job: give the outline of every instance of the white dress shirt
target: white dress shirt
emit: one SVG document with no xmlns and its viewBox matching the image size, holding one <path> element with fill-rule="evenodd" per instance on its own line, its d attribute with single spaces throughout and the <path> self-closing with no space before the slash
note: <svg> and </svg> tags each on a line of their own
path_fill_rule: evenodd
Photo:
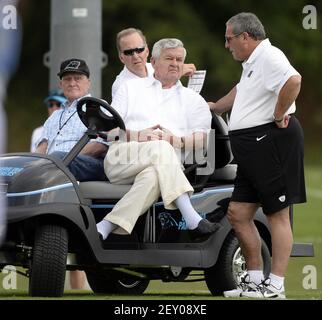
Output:
<svg viewBox="0 0 322 320">
<path fill-rule="evenodd" d="M 112 102 L 112 107 L 116 109 L 124 120 L 127 129 L 139 131 L 159 124 L 172 132 L 175 136 L 186 136 L 190 135 L 194 132 L 205 132 L 209 131 L 211 124 L 211 114 L 207 102 L 198 94 L 192 90 L 184 87 L 179 80 L 174 86 L 169 89 L 163 89 L 161 83 L 153 77 L 142 78 L 130 80 L 123 84 L 116 93 Z"/>
<path fill-rule="evenodd" d="M 257 126 L 274 121 L 273 116 L 279 93 L 286 82 L 291 76 L 299 74 L 290 63 L 284 54 L 281 50 L 271 45 L 269 39 L 265 39 L 257 46 L 248 59 L 242 63 L 243 70 L 240 81 L 237 86 L 237 91 L 230 118 L 229 126 L 229 130 L 234 130 L 247 128 Z M 294 113 L 296 108 L 293 102 L 286 114 Z"/>
</svg>

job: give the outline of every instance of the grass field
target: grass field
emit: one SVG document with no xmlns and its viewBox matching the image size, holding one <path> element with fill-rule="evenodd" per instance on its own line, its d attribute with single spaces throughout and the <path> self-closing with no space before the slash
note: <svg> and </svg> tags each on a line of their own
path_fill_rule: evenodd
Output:
<svg viewBox="0 0 322 320">
<path fill-rule="evenodd" d="M 294 240 L 297 242 L 306 242 L 313 243 L 315 252 L 315 257 L 309 258 L 291 258 L 286 278 L 286 289 L 288 299 L 315 299 L 322 300 L 322 216 L 321 212 L 322 208 L 322 167 L 318 166 L 306 166 L 307 203 L 295 206 L 294 223 Z M 143 296 L 97 296 L 93 295 L 91 291 L 78 291 L 70 290 L 65 292 L 63 299 L 71 299 L 75 300 L 90 299 L 108 300 L 139 299 L 173 300 L 182 299 L 210 300 L 224 299 L 219 297 L 212 297 L 204 282 L 180 283 L 163 283 L 160 281 L 152 281 Z M 4 287 L 9 280 L 6 274 L 2 273 L 0 276 L 0 300 L 23 299 L 30 299 L 27 295 L 28 280 L 24 277 L 18 275 L 17 280 L 17 289 L 11 289 L 5 290 Z M 306 268 L 309 268 L 310 273 L 307 273 Z M 312 272 L 316 272 L 316 278 Z M 310 287 L 312 289 L 304 289 Z"/>
</svg>

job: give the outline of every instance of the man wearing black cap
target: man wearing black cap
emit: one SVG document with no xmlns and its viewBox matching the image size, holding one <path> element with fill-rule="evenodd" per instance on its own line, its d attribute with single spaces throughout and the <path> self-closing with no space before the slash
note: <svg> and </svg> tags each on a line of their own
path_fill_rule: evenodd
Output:
<svg viewBox="0 0 322 320">
<path fill-rule="evenodd" d="M 53 113 L 47 120 L 44 125 L 44 131 L 37 148 L 36 152 L 50 154 L 57 157 L 62 158 L 67 154 L 80 139 L 87 129 L 81 121 L 77 113 L 76 107 L 78 100 L 89 95 L 90 81 L 89 77 L 90 73 L 88 66 L 84 60 L 74 58 L 62 62 L 60 68 L 58 75 L 60 79 L 60 86 L 67 100 L 62 104 L 61 109 Z M 70 170 L 78 181 L 101 180 L 106 180 L 103 165 L 103 160 L 107 150 L 107 147 L 100 138 L 89 142 L 83 149 L 80 155 L 75 158 L 69 165 Z M 72 289 L 82 289 L 85 284 L 85 274 L 77 270 L 70 273 L 70 284 Z"/>
<path fill-rule="evenodd" d="M 50 116 L 44 124 L 44 131 L 41 140 L 37 147 L 36 152 L 41 153 L 45 153 L 62 158 L 67 154 L 80 139 L 87 129 L 81 121 L 77 114 L 76 107 L 78 100 L 86 96 L 89 96 L 90 80 L 89 78 L 90 74 L 89 68 L 84 60 L 74 58 L 65 61 L 61 63 L 60 72 L 57 74 L 60 79 L 60 86 L 67 100 L 66 102 L 62 104 L 62 108 Z M 79 156 L 70 164 L 69 168 L 78 181 L 99 180 L 106 180 L 104 172 L 102 160 L 107 150 L 107 147 L 100 138 L 89 142 L 84 148 Z"/>
</svg>

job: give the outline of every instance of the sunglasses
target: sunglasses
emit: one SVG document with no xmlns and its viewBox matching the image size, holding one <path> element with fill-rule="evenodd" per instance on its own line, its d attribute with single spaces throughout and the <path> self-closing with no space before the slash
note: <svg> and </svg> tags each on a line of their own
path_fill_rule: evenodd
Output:
<svg viewBox="0 0 322 320">
<path fill-rule="evenodd" d="M 145 45 L 144 47 L 129 49 L 123 51 L 123 54 L 127 56 L 133 56 L 135 52 L 136 53 L 139 54 L 143 52 L 145 49 Z"/>
</svg>

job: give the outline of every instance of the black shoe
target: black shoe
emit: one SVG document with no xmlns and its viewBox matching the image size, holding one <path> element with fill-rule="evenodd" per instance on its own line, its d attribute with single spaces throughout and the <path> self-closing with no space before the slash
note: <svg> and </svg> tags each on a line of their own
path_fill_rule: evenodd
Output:
<svg viewBox="0 0 322 320">
<path fill-rule="evenodd" d="M 194 240 L 208 236 L 214 233 L 223 227 L 222 226 L 220 223 L 211 222 L 206 219 L 202 219 L 199 223 L 197 228 L 190 230 L 189 231 L 192 240 Z"/>
</svg>

